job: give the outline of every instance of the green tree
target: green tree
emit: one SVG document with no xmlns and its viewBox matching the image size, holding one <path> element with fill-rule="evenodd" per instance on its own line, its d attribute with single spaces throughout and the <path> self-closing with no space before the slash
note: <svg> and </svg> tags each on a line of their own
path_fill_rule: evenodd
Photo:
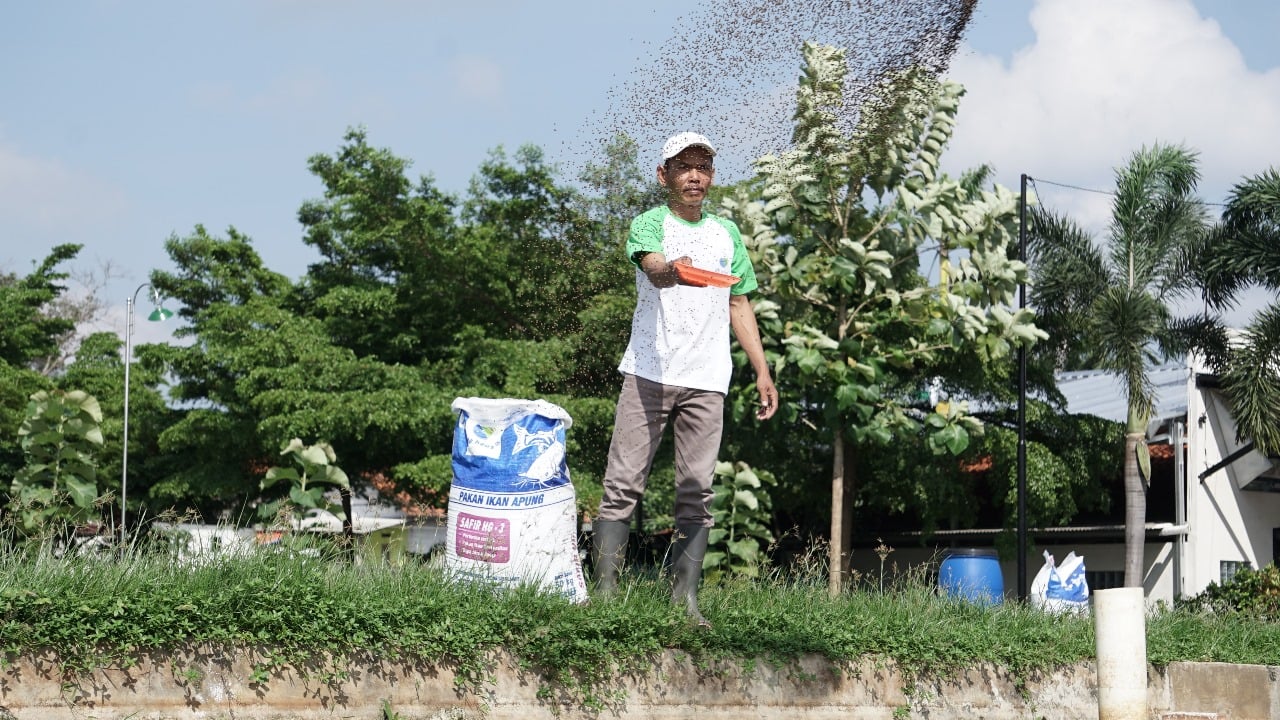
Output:
<svg viewBox="0 0 1280 720">
<path fill-rule="evenodd" d="M 56 246 L 27 276 L 0 275 L 0 360 L 14 367 L 25 367 L 38 358 L 53 354 L 57 351 L 59 338 L 75 327 L 69 319 L 44 312 L 67 289 L 62 283 L 69 275 L 57 269 L 59 265 L 74 258 L 81 249 L 80 245 L 64 244 Z"/>
<path fill-rule="evenodd" d="M 641 168 L 638 159 L 639 148 L 635 140 L 622 133 L 605 144 L 600 156 L 587 162 L 578 179 L 592 193 L 585 199 L 592 219 L 602 224 L 605 238 L 611 247 L 620 247 L 625 244 L 631 220 L 641 213 L 665 202 L 664 190 L 656 181 L 654 168 Z"/>
<path fill-rule="evenodd" d="M 266 267 L 250 238 L 234 228 L 229 228 L 225 239 L 211 235 L 203 225 L 196 225 L 193 232 L 184 238 L 174 235 L 165 241 L 165 250 L 177 270 L 155 272 L 150 279 L 162 296 L 178 301 L 178 315 L 188 322 L 174 333 L 178 337 L 191 337 L 198 333 L 203 313 L 216 305 L 243 305 L 258 296 L 283 297 L 293 291 L 293 284 L 284 276 Z"/>
<path fill-rule="evenodd" d="M 616 362 L 626 335 L 613 347 L 601 337 L 619 327 L 616 297 L 630 291 L 631 274 L 621 257 L 620 242 L 613 242 L 592 215 L 595 204 L 561 183 L 539 149 L 527 145 L 509 157 L 499 148 L 482 164 L 461 203 L 429 191 L 426 180 L 415 191 L 403 175 L 409 164 L 385 150 L 373 150 L 362 132 L 349 133 L 343 148 L 333 158 L 314 157 L 311 165 L 328 187 L 324 201 L 310 202 L 302 212 L 309 240 L 326 258 L 310 268 L 294 312 L 321 318 L 333 344 L 354 350 L 361 361 L 376 359 L 416 367 L 431 404 L 428 414 L 424 395 L 407 404 L 432 418 L 415 451 L 382 454 L 396 480 L 430 497 L 446 490 L 451 476 L 447 441 L 423 447 L 422 439 L 437 439 L 442 416 L 446 435 L 452 431 L 450 400 L 459 395 L 543 396 L 565 405 L 576 419 L 571 446 L 581 443 L 590 458 L 607 439 L 599 427 L 607 413 L 600 407 L 602 387 L 616 393 Z M 366 297 L 363 340 L 344 330 L 330 301 L 340 292 L 350 299 Z M 621 149 L 607 150 L 598 177 L 626 176 L 629 159 Z M 377 351 L 370 348 L 409 347 L 397 336 L 404 333 L 423 342 L 418 356 Z M 341 435 L 322 434 L 345 450 L 348 469 L 360 466 Z M 591 479 L 591 470 L 575 474 L 575 481 Z"/>
<path fill-rule="evenodd" d="M 1280 288 L 1280 173 L 1274 168 L 1238 182 L 1231 191 L 1221 222 L 1208 237 L 1202 256 L 1203 292 L 1205 299 L 1219 310 L 1237 305 L 1242 292 L 1253 285 L 1277 292 Z M 1240 437 L 1252 439 L 1259 451 L 1272 456 L 1280 455 L 1280 374 L 1275 361 L 1280 355 L 1280 302 L 1273 302 L 1255 312 L 1237 342 L 1228 340 L 1223 329 L 1200 346 L 1223 381 L 1223 391 L 1231 406 Z"/>
<path fill-rule="evenodd" d="M 1007 531 L 996 542 L 1003 551 L 1016 552 L 1018 432 L 1008 413 L 983 413 L 984 432 L 959 457 L 921 453 L 918 444 L 905 442 L 863 447 L 857 470 L 863 488 L 860 527 L 863 537 L 875 537 L 899 531 L 906 525 L 928 536 L 939 530 L 1002 527 Z M 1029 527 L 1063 526 L 1083 514 L 1107 512 L 1111 498 L 1106 489 L 1120 482 L 1121 447 L 1114 441 L 1122 426 L 1093 416 L 1067 414 L 1050 405 L 1029 398 L 1026 411 L 1026 494 Z"/>
<path fill-rule="evenodd" d="M 258 482 L 276 449 L 295 437 L 326 437 L 337 446 L 352 448 L 345 456 L 345 468 L 358 483 L 369 473 L 384 471 L 399 463 L 418 459 L 432 448 L 447 448 L 453 419 L 448 407 L 452 397 L 426 381 L 421 369 L 388 364 L 371 357 L 357 357 L 353 350 L 334 344 L 323 319 L 300 316 L 282 306 L 279 299 L 259 296 L 242 305 L 213 305 L 201 315 L 196 344 L 172 351 L 173 366 L 194 374 L 180 385 L 187 400 L 193 390 L 208 393 L 160 436 L 166 452 L 201 460 L 173 469 L 153 490 L 156 499 L 187 500 L 210 512 L 214 507 L 243 506 L 256 500 Z"/>
<path fill-rule="evenodd" d="M 25 276 L 0 272 L 0 478 L 10 479 L 25 463 L 18 432 L 26 417 L 28 399 L 34 392 L 52 390 L 54 383 L 35 369 L 41 359 L 56 354 L 60 338 L 73 330 L 74 324 L 70 319 L 58 316 L 52 309 L 67 289 L 63 283 L 69 275 L 59 267 L 76 257 L 82 246 L 68 244 L 57 246 Z"/>
<path fill-rule="evenodd" d="M 263 265 L 250 240 L 232 229 L 226 239 L 212 237 L 200 227 L 188 238 L 172 238 L 167 246 L 178 270 L 153 274 L 153 285 L 182 304 L 190 345 L 147 350 L 173 373 L 180 417 L 159 436 L 164 454 L 192 461 L 168 467 L 151 492 L 155 500 L 191 503 L 204 513 L 255 501 L 260 479 L 276 449 L 293 437 L 322 437 L 341 449 L 353 487 L 381 476 L 427 501 L 440 502 L 451 478 L 449 460 L 454 417 L 449 405 L 456 396 L 544 396 L 567 407 L 576 419 L 570 450 L 603 457 L 613 401 L 574 388 L 597 371 L 579 372 L 579 360 L 601 345 L 589 322 L 612 317 L 612 294 L 632 281 L 630 272 L 613 267 L 620 255 L 590 216 L 591 204 L 559 183 L 537 148 L 521 148 L 512 162 L 499 150 L 480 168 L 464 203 L 441 194 L 427 177 L 414 184 L 404 175 L 410 163 L 369 144 L 364 131 L 352 130 L 334 156 L 316 155 L 308 164 L 325 185 L 324 197 L 304 203 L 299 213 L 307 242 L 321 254 L 296 285 Z M 590 470 L 574 477 L 591 481 Z"/>
<path fill-rule="evenodd" d="M 541 149 L 527 145 L 518 149 L 511 163 L 500 148 L 492 153 L 473 179 L 462 212 L 468 242 L 491 296 L 500 301 L 512 324 L 496 323 L 508 335 L 539 338 L 565 335 L 579 329 L 576 311 L 604 290 L 618 286 L 612 242 L 600 232 L 601 226 L 590 219 L 589 205 L 581 193 L 557 182 L 555 167 L 548 164 Z"/>
<path fill-rule="evenodd" d="M 1196 287 L 1192 261 L 1206 227 L 1206 212 L 1194 193 L 1199 178 L 1195 154 L 1182 147 L 1158 144 L 1135 151 L 1126 164 L 1116 170 L 1116 190 L 1109 227 L 1101 244 L 1069 219 L 1043 210 L 1036 211 L 1029 229 L 1029 250 L 1034 279 L 1031 301 L 1046 327 L 1053 329 L 1050 348 L 1058 359 L 1116 372 L 1125 386 L 1128 408 L 1124 440 L 1125 534 L 1125 586 L 1142 586 L 1146 493 L 1151 473 L 1146 437 L 1153 414 L 1153 393 L 1148 372 L 1150 365 L 1186 348 L 1186 330 L 1201 321 L 1176 319 L 1172 303 Z"/>
<path fill-rule="evenodd" d="M 19 430 L 26 417 L 26 409 L 29 398 L 35 392 L 52 390 L 54 386 L 50 379 L 24 367 L 16 367 L 0 362 L 0 478 L 11 479 L 25 463 L 24 456 L 19 439 Z"/>
<path fill-rule="evenodd" d="M 471 257 L 458 251 L 455 200 L 437 189 L 430 177 L 421 177 L 415 186 L 405 174 L 411 163 L 384 149 L 372 148 L 363 129 L 348 130 L 343 144 L 333 156 L 318 154 L 308 160 L 309 169 L 325 186 L 324 198 L 306 201 L 297 214 L 304 228 L 303 241 L 320 253 L 321 260 L 310 265 L 292 307 L 299 314 L 319 318 L 336 344 L 385 362 L 411 365 L 440 358 L 453 333 L 481 306 L 496 314 L 502 310 L 468 275 Z"/>
<path fill-rule="evenodd" d="M 170 237 L 164 244 L 176 270 L 152 272 L 151 283 L 163 296 L 173 299 L 185 323 L 175 330 L 174 336 L 191 342 L 162 346 L 141 346 L 134 349 L 143 367 L 162 368 L 172 377 L 168 395 L 180 409 L 158 436 L 158 449 L 164 459 L 147 493 L 151 502 L 181 510 L 194 510 L 210 520 L 229 510 L 239 512 L 256 493 L 257 481 L 270 462 L 269 458 L 291 434 L 272 441 L 258 437 L 256 413 L 237 388 L 247 366 L 237 358 L 242 348 L 210 342 L 209 336 L 233 313 L 245 332 L 261 327 L 247 307 L 278 307 L 290 297 L 295 287 L 286 277 L 267 268 L 248 237 L 231 228 L 226 238 L 215 237 L 198 224 L 191 235 Z"/>
<path fill-rule="evenodd" d="M 783 417 L 819 428 L 830 444 L 831 510 L 830 591 L 838 593 L 848 566 L 856 448 L 922 437 L 931 452 L 959 454 L 982 427 L 961 401 L 924 408 L 918 401 L 921 384 L 954 355 L 974 355 L 981 363 L 1006 359 L 1013 348 L 1041 337 L 1028 312 L 1008 309 L 1027 270 L 1009 253 L 1016 224 L 1017 198 L 1006 189 L 976 190 L 973 182 L 953 180 L 939 172 L 939 156 L 949 140 L 962 89 L 910 72 L 886 81 L 875 101 L 863 106 L 858 127 L 850 134 L 840 129 L 847 64 L 841 49 L 806 43 L 792 151 L 756 162 L 763 184 L 763 206 L 742 197 L 730 206 L 763 258 L 762 300 L 756 306 L 767 335 L 782 339 L 774 360 L 777 377 L 790 377 Z M 931 245 L 941 252 L 941 282 L 931 286 L 921 272 L 919 254 Z"/>
</svg>

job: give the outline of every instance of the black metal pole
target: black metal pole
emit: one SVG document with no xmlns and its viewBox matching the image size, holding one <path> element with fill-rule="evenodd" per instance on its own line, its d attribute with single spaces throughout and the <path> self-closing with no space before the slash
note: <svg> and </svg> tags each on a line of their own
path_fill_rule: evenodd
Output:
<svg viewBox="0 0 1280 720">
<path fill-rule="evenodd" d="M 1026 432 L 1025 413 L 1027 386 L 1027 367 L 1025 346 L 1020 344 L 1018 348 L 1018 380 L 1019 390 L 1017 416 L 1018 428 L 1017 483 L 1017 578 L 1019 599 L 1024 602 L 1028 599 L 1027 568 L 1027 519 L 1026 496 Z M 1019 209 L 1019 260 L 1026 264 L 1026 210 L 1028 175 L 1021 174 L 1021 193 Z M 1026 308 L 1026 279 L 1019 286 L 1019 309 Z"/>
</svg>

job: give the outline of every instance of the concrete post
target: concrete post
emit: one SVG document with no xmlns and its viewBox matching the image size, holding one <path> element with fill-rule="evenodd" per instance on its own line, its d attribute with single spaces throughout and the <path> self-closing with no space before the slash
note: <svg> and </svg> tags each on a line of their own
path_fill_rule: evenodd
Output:
<svg viewBox="0 0 1280 720">
<path fill-rule="evenodd" d="M 1093 593 L 1097 660 L 1099 720 L 1148 720 L 1144 590 L 1141 586 L 1100 590 Z"/>
</svg>

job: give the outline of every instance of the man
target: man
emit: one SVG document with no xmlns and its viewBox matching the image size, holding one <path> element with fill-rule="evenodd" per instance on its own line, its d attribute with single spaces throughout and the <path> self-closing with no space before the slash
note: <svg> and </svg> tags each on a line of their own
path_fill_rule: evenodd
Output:
<svg viewBox="0 0 1280 720">
<path fill-rule="evenodd" d="M 634 218 L 625 250 L 636 267 L 637 299 L 630 340 L 619 366 L 623 380 L 604 480 L 604 497 L 592 525 L 596 552 L 597 590 L 606 597 L 614 592 L 634 510 L 642 497 L 654 455 L 667 423 L 673 423 L 676 473 L 675 534 L 672 545 L 673 602 L 683 603 L 691 620 L 709 627 L 698 608 L 697 595 L 711 524 L 712 481 L 721 438 L 725 399 L 732 371 L 729 336 L 730 327 L 750 361 L 760 399 L 757 418 L 768 419 L 777 411 L 778 397 L 765 357 L 754 312 L 746 294 L 758 285 L 736 224 L 703 211 L 702 205 L 713 182 L 715 149 L 704 136 L 686 131 L 670 138 L 664 145 L 656 179 L 666 189 L 667 202 Z M 740 278 L 732 287 L 718 287 L 682 280 L 676 269 L 678 262 Z"/>
</svg>

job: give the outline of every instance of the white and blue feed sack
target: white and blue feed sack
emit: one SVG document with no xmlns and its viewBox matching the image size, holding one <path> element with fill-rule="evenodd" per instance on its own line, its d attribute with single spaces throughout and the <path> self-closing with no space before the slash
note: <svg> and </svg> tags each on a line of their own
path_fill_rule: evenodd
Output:
<svg viewBox="0 0 1280 720">
<path fill-rule="evenodd" d="M 1062 562 L 1055 566 L 1053 556 L 1046 550 L 1044 553 L 1045 563 L 1031 584 L 1030 598 L 1033 605 L 1053 613 L 1074 613 L 1087 614 L 1089 610 L 1089 589 L 1086 577 L 1084 558 L 1070 551 Z"/>
<path fill-rule="evenodd" d="M 507 586 L 530 584 L 561 595 L 576 603 L 586 602 L 588 597 L 577 544 L 576 494 L 570 479 L 565 453 L 565 432 L 573 421 L 563 408 L 542 400 L 456 398 L 451 407 L 458 415 L 452 450 L 453 479 L 448 502 L 446 566 L 454 577 Z"/>
</svg>

